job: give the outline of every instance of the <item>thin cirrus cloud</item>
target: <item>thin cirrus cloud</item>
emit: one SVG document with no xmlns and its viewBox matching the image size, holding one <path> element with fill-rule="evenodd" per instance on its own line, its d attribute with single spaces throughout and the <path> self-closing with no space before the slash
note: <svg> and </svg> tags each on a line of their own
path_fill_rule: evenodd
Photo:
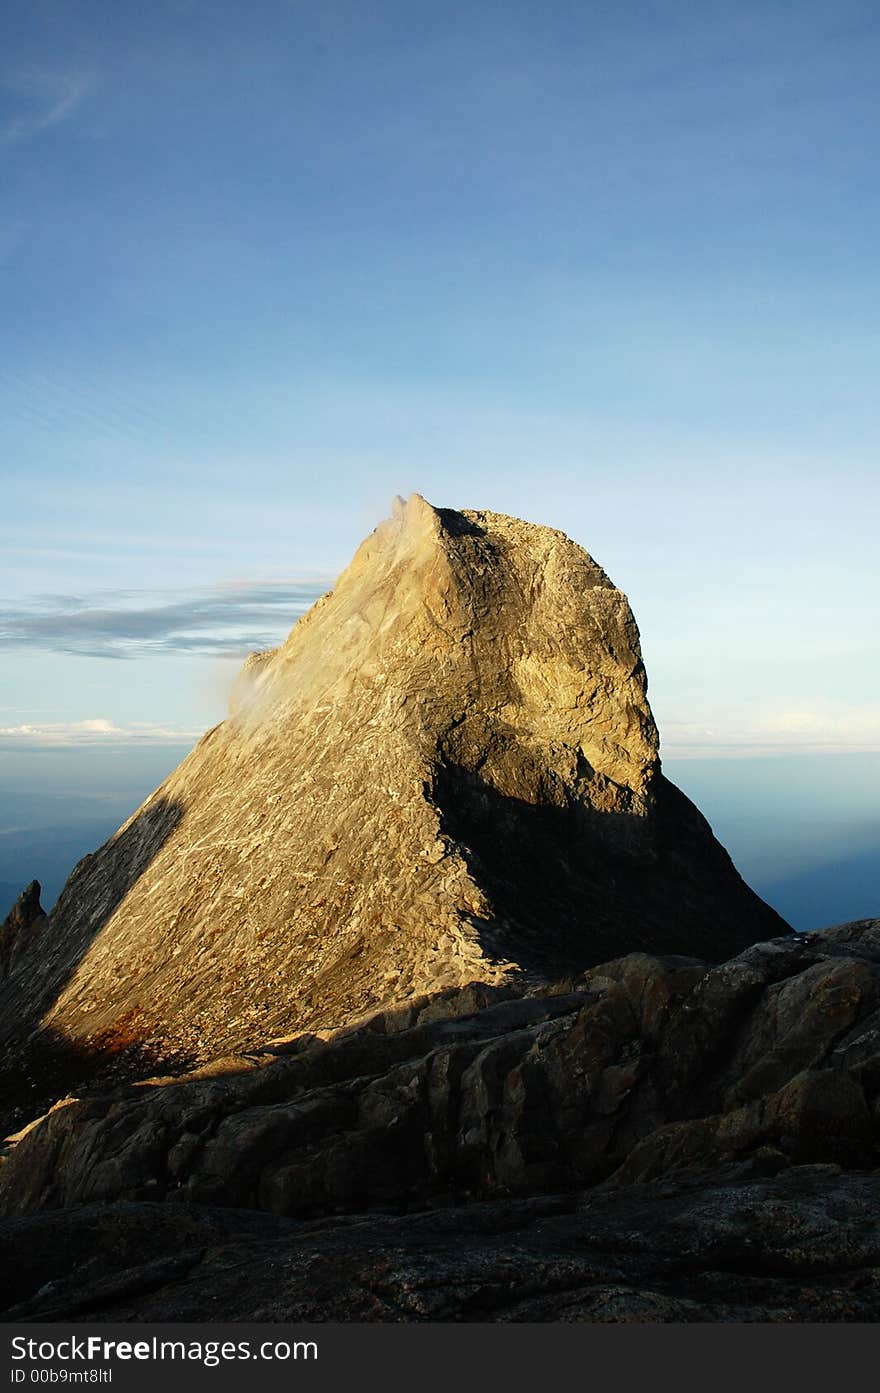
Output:
<svg viewBox="0 0 880 1393">
<path fill-rule="evenodd" d="M 872 753 L 880 750 L 880 702 L 810 708 L 788 707 L 716 722 L 709 726 L 693 721 L 660 721 L 663 753 L 677 759 L 717 757 L 745 757 L 813 753 Z"/>
<path fill-rule="evenodd" d="M 184 654 L 242 658 L 247 652 L 275 645 L 288 633 L 293 623 L 329 587 L 325 581 L 244 582 L 195 590 L 171 599 L 159 592 L 113 591 L 87 596 L 40 596 L 0 612 L 0 649 L 53 652 L 85 657 L 122 659 Z"/>
<path fill-rule="evenodd" d="M 75 112 L 94 85 L 94 75 L 83 71 L 51 72 L 37 69 L 4 74 L 0 80 L 0 90 L 5 96 L 6 115 L 0 122 L 0 145 L 12 145 L 35 136 L 65 121 Z"/>
<path fill-rule="evenodd" d="M 0 727 L 0 749 L 16 751 L 31 748 L 45 750 L 80 747 L 113 746 L 156 746 L 190 744 L 201 735 L 203 731 L 164 726 L 157 723 L 134 722 L 121 725 L 103 718 L 93 718 L 87 720 L 64 722 L 30 723 Z"/>
</svg>

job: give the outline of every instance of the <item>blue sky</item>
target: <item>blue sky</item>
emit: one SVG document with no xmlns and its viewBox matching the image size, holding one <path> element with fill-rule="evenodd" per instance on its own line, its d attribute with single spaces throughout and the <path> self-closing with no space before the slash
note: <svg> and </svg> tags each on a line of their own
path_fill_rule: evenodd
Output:
<svg viewBox="0 0 880 1393">
<path fill-rule="evenodd" d="M 880 750 L 880 661 L 876 642 L 880 304 L 877 266 L 880 14 L 874 2 L 498 3 L 170 0 L 30 0 L 5 6 L 0 47 L 0 395 L 3 532 L 0 632 L 0 751 L 184 743 L 223 714 L 226 688 L 243 651 L 278 640 L 400 494 L 416 489 L 440 505 L 489 507 L 561 527 L 590 550 L 634 603 L 666 753 L 679 757 Z"/>
</svg>

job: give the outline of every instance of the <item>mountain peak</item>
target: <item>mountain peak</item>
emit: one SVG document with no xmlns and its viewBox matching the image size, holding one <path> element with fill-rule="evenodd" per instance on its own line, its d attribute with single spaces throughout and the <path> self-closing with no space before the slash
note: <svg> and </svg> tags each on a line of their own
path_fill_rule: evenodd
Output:
<svg viewBox="0 0 880 1393">
<path fill-rule="evenodd" d="M 248 658 L 234 688 L 229 719 L 210 733 L 106 846 L 77 867 L 51 918 L 51 951 L 19 976 L 16 1000 L 57 1035 L 101 1051 L 141 1042 L 197 1060 L 297 1030 L 334 1027 L 387 1004 L 469 983 L 539 982 L 637 948 L 717 959 L 788 927 L 745 886 L 697 810 L 662 777 L 636 623 L 625 596 L 586 552 L 559 531 L 489 512 L 436 508 L 414 493 L 364 541 L 332 591 L 318 601 L 279 648 Z"/>
</svg>

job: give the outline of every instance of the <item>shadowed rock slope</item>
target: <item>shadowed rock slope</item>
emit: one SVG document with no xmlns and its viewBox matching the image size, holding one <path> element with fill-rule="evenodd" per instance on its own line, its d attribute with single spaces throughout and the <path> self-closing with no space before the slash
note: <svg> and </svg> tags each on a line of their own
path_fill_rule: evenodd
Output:
<svg viewBox="0 0 880 1393">
<path fill-rule="evenodd" d="M 6 1319 L 473 1320 L 877 1320 L 880 1314 L 880 920 L 758 944 L 719 967 L 680 957 L 631 954 L 545 988 L 478 985 L 423 999 L 324 1037 L 308 1034 L 219 1062 L 187 1076 L 124 1087 L 61 1104 L 17 1139 L 0 1176 Z"/>
<path fill-rule="evenodd" d="M 8 1047 L 38 1030 L 42 1046 L 129 1060 L 133 1072 L 158 1059 L 196 1062 L 310 1026 L 339 1026 L 383 1005 L 468 984 L 537 983 L 630 950 L 687 953 L 714 961 L 788 927 L 744 884 L 698 811 L 662 776 L 637 631 L 627 600 L 589 556 L 561 533 L 490 513 L 437 510 L 415 494 L 366 540 L 332 593 L 319 600 L 277 651 L 251 656 L 236 685 L 229 719 L 206 735 L 187 759 L 104 847 L 78 865 L 49 920 L 35 919 L 19 949 L 11 950 L 0 1015 Z"/>
</svg>

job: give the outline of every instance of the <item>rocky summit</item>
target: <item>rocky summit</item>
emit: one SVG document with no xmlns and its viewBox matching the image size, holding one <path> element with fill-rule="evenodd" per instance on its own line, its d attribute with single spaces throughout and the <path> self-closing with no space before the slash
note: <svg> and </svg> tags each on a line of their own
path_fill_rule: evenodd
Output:
<svg viewBox="0 0 880 1393">
<path fill-rule="evenodd" d="M 56 1081 L 98 1064 L 132 1076 L 247 1049 L 301 1030 L 337 1028 L 390 1005 L 476 983 L 527 988 L 630 951 L 689 954 L 714 962 L 788 928 L 743 882 L 697 809 L 662 776 L 636 625 L 626 598 L 588 554 L 560 532 L 488 512 L 437 509 L 415 494 L 364 542 L 332 592 L 320 599 L 277 650 L 251 655 L 234 687 L 230 712 L 107 844 L 78 865 L 48 920 L 30 898 L 4 932 L 1 1019 L 12 1084 L 37 1090 L 50 1056 Z"/>
<path fill-rule="evenodd" d="M 50 917 L 31 883 L 0 932 L 6 1145 L 0 1168 L 0 1310 L 6 1320 L 768 1321 L 880 1319 L 880 923 L 873 919 L 797 936 L 745 886 L 699 812 L 662 775 L 635 623 L 627 602 L 596 563 L 561 533 L 493 514 L 436 509 L 414 495 L 362 545 L 348 570 L 275 651 L 250 657 L 235 687 L 231 712 L 107 844 L 77 867 Z"/>
</svg>

